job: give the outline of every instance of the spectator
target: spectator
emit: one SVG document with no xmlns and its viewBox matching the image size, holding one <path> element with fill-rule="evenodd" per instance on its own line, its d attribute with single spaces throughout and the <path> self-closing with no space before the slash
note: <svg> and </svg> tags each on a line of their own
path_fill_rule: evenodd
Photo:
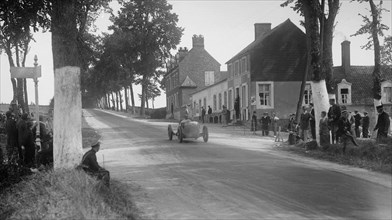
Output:
<svg viewBox="0 0 392 220">
<path fill-rule="evenodd" d="M 315 125 L 316 127 L 316 122 L 314 110 L 314 106 L 313 103 L 310 103 L 310 116 L 311 116 L 309 120 L 310 124 L 310 128 L 313 141 L 314 140 L 316 140 L 316 130 Z"/>
<path fill-rule="evenodd" d="M 320 144 L 321 146 L 325 146 L 329 144 L 330 142 L 330 137 L 328 124 L 328 120 L 326 111 L 322 111 L 321 113 L 321 117 L 319 126 L 320 140 Z"/>
<path fill-rule="evenodd" d="M 302 111 L 303 111 L 300 118 L 301 137 L 302 140 L 306 142 L 308 138 L 309 125 L 309 121 L 311 117 L 311 115 L 308 110 L 305 106 L 303 106 Z"/>
<path fill-rule="evenodd" d="M 341 116 L 341 109 L 339 105 L 335 104 L 335 99 L 330 99 L 329 101 L 331 106 L 330 107 L 327 114 L 328 118 L 328 124 L 329 124 L 332 135 L 332 143 L 337 143 L 337 137 L 336 133 L 338 128 L 338 122 Z"/>
<path fill-rule="evenodd" d="M 221 119 L 222 120 L 221 122 L 223 125 L 224 126 L 228 125 L 227 124 L 227 119 L 226 121 L 227 117 L 227 108 L 224 104 L 222 107 L 223 107 Z"/>
<path fill-rule="evenodd" d="M 362 119 L 362 137 L 364 138 L 368 138 L 369 136 L 368 137 L 369 133 L 369 129 L 368 131 L 369 128 L 370 120 L 367 112 L 365 110 L 364 115 Z"/>
<path fill-rule="evenodd" d="M 257 131 L 257 116 L 256 111 L 254 111 L 252 116 L 251 119 L 251 131 L 255 131 L 253 132 Z"/>
<path fill-rule="evenodd" d="M 337 139 L 341 138 L 341 142 L 343 143 L 343 153 L 345 152 L 348 140 L 352 140 L 350 141 L 356 146 L 358 146 L 351 132 L 351 124 L 349 120 L 349 114 L 346 109 L 341 112 L 341 116 L 338 122 L 338 129 L 336 133 L 337 137 Z"/>
<path fill-rule="evenodd" d="M 357 138 L 361 137 L 360 136 L 360 132 L 359 127 L 361 124 L 361 120 L 362 118 L 360 114 L 356 109 L 354 112 L 354 116 L 352 117 L 354 117 L 355 133 Z"/>
<path fill-rule="evenodd" d="M 295 123 L 294 125 L 295 121 L 295 114 L 294 113 L 290 114 L 290 116 L 288 125 L 288 129 L 289 133 L 291 131 L 293 132 L 295 129 Z"/>
<path fill-rule="evenodd" d="M 271 119 L 267 112 L 265 112 L 261 119 L 262 127 L 262 135 L 264 136 L 268 136 L 269 134 L 269 126 L 271 123 Z"/>
<path fill-rule="evenodd" d="M 11 161 L 17 150 L 19 156 L 19 160 L 23 158 L 22 151 L 19 145 L 18 144 L 18 132 L 16 122 L 14 115 L 11 111 L 7 111 L 6 113 L 6 117 L 5 128 L 7 136 L 7 152 L 8 160 Z"/>
<path fill-rule="evenodd" d="M 209 117 L 208 121 L 211 122 L 212 122 L 211 119 L 212 110 L 210 106 L 208 106 L 208 113 L 207 111 L 208 115 L 208 119 Z"/>
<path fill-rule="evenodd" d="M 278 128 L 278 124 L 279 118 L 277 117 L 275 111 L 272 116 L 272 124 L 274 131 L 274 137 L 276 137 L 277 132 Z"/>
<path fill-rule="evenodd" d="M 103 181 L 105 185 L 109 187 L 110 183 L 110 172 L 105 169 L 99 166 L 96 155 L 100 148 L 100 143 L 98 140 L 98 142 L 92 145 L 90 150 L 85 153 L 82 159 L 81 166 L 84 171 L 90 175 L 97 178 L 98 180 L 102 180 Z"/>
<path fill-rule="evenodd" d="M 23 113 L 21 117 L 17 124 L 18 134 L 18 143 L 20 148 L 25 150 L 24 157 L 24 164 L 27 166 L 32 167 L 34 166 L 35 150 L 35 146 L 33 138 L 33 134 L 31 129 L 31 125 L 27 113 Z"/>
<path fill-rule="evenodd" d="M 374 129 L 374 131 L 378 130 L 377 133 L 377 142 L 382 141 L 387 138 L 389 130 L 390 122 L 389 116 L 383 109 L 383 105 L 381 105 L 376 107 L 378 114 L 379 114 L 378 117 L 377 123 Z"/>
<path fill-rule="evenodd" d="M 202 119 L 202 123 L 205 123 L 205 119 L 206 111 L 203 105 L 201 113 L 202 117 L 201 115 Z"/>
</svg>

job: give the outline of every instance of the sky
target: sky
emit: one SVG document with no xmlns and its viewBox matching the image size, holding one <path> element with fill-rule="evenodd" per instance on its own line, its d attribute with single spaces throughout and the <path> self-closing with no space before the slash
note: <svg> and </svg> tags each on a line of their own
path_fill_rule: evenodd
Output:
<svg viewBox="0 0 392 220">
<path fill-rule="evenodd" d="M 179 47 L 192 48 L 192 36 L 195 34 L 204 36 L 205 49 L 220 63 L 222 71 L 227 71 L 226 62 L 254 40 L 254 23 L 271 23 L 271 29 L 288 19 L 303 31 L 304 29 L 299 22 L 304 19 L 289 7 L 281 8 L 280 4 L 285 1 L 274 0 L 167 0 L 173 7 L 172 11 L 178 15 L 179 20 L 178 25 L 184 28 L 184 32 Z M 364 24 L 358 13 L 368 15 L 370 6 L 366 3 L 349 2 L 351 0 L 341 0 L 341 8 L 337 16 L 333 42 L 333 62 L 335 67 L 341 65 L 341 42 L 348 39 L 351 43 L 351 65 L 373 65 L 374 61 L 373 51 L 361 49 L 362 45 L 366 44 L 368 36 L 351 36 Z M 26 66 L 34 66 L 34 55 L 38 55 L 38 62 L 42 67 L 42 76 L 39 80 L 39 104 L 48 105 L 54 94 L 53 62 L 51 44 L 51 33 L 34 33 L 35 42 L 31 42 L 31 47 L 26 62 Z M 0 57 L 0 103 L 9 103 L 12 99 L 12 87 L 7 56 L 3 53 Z M 390 11 L 384 13 L 382 23 L 391 27 L 392 18 L 391 14 L 392 8 L 392 0 L 383 0 L 383 7 Z M 108 15 L 104 14 L 95 22 L 100 32 L 108 32 L 107 28 L 110 23 Z M 34 84 L 32 79 L 28 79 L 28 86 L 29 102 L 35 102 Z M 165 92 L 161 96 L 156 99 L 154 104 L 155 108 L 166 106 Z M 140 93 L 141 89 L 135 86 L 135 94 Z M 114 9 L 118 9 L 117 3 L 111 3 Z M 140 105 L 137 95 L 135 95 L 136 105 Z M 391 29 L 384 33 L 391 36 Z"/>
</svg>

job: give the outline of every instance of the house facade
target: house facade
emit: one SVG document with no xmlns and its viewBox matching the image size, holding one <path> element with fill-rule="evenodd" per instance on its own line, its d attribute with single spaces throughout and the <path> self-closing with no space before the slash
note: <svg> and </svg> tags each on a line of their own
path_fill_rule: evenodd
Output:
<svg viewBox="0 0 392 220">
<path fill-rule="evenodd" d="M 342 53 L 342 65 L 333 68 L 334 87 L 335 89 L 336 100 L 339 105 L 345 105 L 349 111 L 354 112 L 352 111 L 358 110 L 362 115 L 365 110 L 369 113 L 371 120 L 370 128 L 374 128 L 375 122 L 372 117 L 375 113 L 373 97 L 373 72 L 374 66 L 352 66 L 350 60 L 350 41 L 344 41 L 341 43 Z M 381 66 L 381 93 L 382 97 L 381 100 L 384 106 L 384 110 L 392 117 L 392 66 Z"/>
<path fill-rule="evenodd" d="M 220 72 L 220 64 L 204 49 L 204 37 L 200 35 L 194 35 L 192 39 L 192 49 L 188 51 L 187 48 L 179 48 L 179 50 L 175 57 L 167 64 L 167 72 L 164 77 L 164 79 L 166 90 L 167 118 L 182 119 L 184 113 L 181 108 L 186 105 L 192 105 L 191 93 L 192 94 L 220 81 L 225 75 Z"/>
<path fill-rule="evenodd" d="M 296 111 L 296 107 L 300 90 L 301 83 L 306 67 L 306 38 L 305 34 L 289 20 L 287 20 L 271 30 L 271 23 L 259 23 L 255 24 L 255 40 L 233 57 L 226 63 L 228 67 L 228 108 L 231 112 L 231 118 L 235 118 L 235 113 L 234 104 L 236 99 L 239 99 L 239 120 L 248 120 L 255 110 L 259 119 L 264 112 L 275 113 L 281 118 L 288 118 L 290 114 Z"/>
</svg>

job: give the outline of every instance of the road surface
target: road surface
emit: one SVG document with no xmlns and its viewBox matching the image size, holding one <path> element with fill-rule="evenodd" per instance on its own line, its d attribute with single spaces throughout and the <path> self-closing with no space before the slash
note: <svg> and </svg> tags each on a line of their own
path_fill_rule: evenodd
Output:
<svg viewBox="0 0 392 220">
<path fill-rule="evenodd" d="M 113 112 L 98 110 L 84 110 L 83 114 L 88 124 L 97 130 L 102 136 L 101 150 L 97 155 L 99 163 L 112 172 L 111 176 L 128 184 L 137 206 L 144 212 L 146 218 L 153 219 L 391 219 L 392 196 L 390 176 L 377 174 L 360 169 L 337 165 L 326 162 L 319 162 L 274 150 L 274 142 L 272 138 L 265 138 L 236 135 L 227 128 L 221 128 L 215 125 L 209 125 L 210 138 L 207 144 L 200 139 L 187 140 L 179 144 L 175 136 L 170 142 L 167 135 L 167 122 L 151 122 L 133 119 Z"/>
</svg>

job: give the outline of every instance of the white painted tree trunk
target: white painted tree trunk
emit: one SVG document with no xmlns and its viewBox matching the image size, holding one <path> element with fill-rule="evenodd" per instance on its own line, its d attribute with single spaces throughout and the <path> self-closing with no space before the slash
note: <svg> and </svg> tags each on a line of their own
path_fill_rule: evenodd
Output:
<svg viewBox="0 0 392 220">
<path fill-rule="evenodd" d="M 377 108 L 375 107 L 382 105 L 382 102 L 380 98 L 380 100 L 374 99 L 373 98 L 374 102 L 374 111 L 373 116 L 375 123 L 374 125 L 376 125 L 378 119 L 378 115 Z M 374 130 L 373 132 L 374 126 L 373 128 L 369 128 L 372 133 L 373 134 L 369 137 L 375 137 L 373 136 Z"/>
<path fill-rule="evenodd" d="M 82 135 L 81 133 L 82 117 L 80 83 L 80 67 L 67 66 L 55 70 L 54 79 L 54 87 L 55 91 L 54 98 L 54 116 L 53 129 L 54 133 L 53 142 L 54 169 L 61 169 L 63 168 L 68 169 L 73 168 L 80 163 L 83 152 L 82 149 Z"/>
<path fill-rule="evenodd" d="M 322 81 L 312 81 L 311 85 L 312 91 L 312 97 L 314 106 L 314 110 L 316 123 L 315 127 L 316 133 L 316 140 L 318 145 L 320 145 L 319 126 L 321 116 L 321 112 L 324 111 L 328 112 L 329 106 L 329 97 L 326 85 L 326 81 L 324 80 L 320 80 Z"/>
</svg>

